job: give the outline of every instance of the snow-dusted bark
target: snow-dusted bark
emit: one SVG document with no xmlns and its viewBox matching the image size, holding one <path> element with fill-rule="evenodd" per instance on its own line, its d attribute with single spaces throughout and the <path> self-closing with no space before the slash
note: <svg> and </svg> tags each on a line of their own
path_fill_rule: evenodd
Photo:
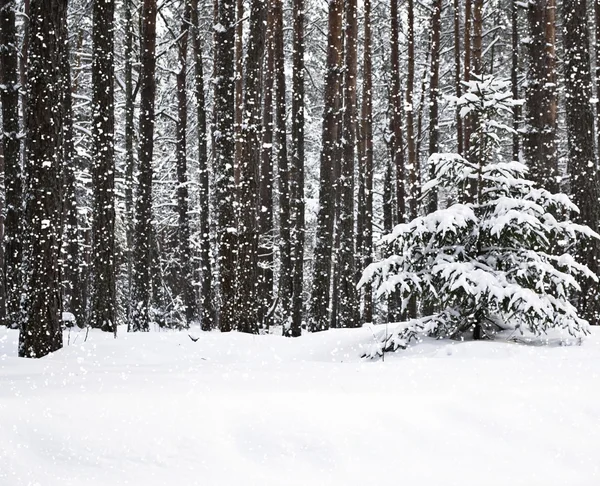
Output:
<svg viewBox="0 0 600 486">
<path fill-rule="evenodd" d="M 235 0 L 219 0 L 215 26 L 215 48 L 214 111 L 214 125 L 213 132 L 216 180 L 219 281 L 221 296 L 221 304 L 219 316 L 219 328 L 226 332 L 233 330 L 234 325 L 235 279 L 236 271 L 236 226 L 234 208 L 235 192 L 234 169 L 235 143 L 234 119 L 235 115 L 234 57 L 235 37 Z"/>
<path fill-rule="evenodd" d="M 587 23 L 587 0 L 566 0 L 563 4 L 564 73 L 567 87 L 566 95 L 566 116 L 569 152 L 569 170 L 571 177 L 571 192 L 575 203 L 581 210 L 576 220 L 597 230 L 600 219 L 598 168 L 594 150 L 594 115 L 591 103 L 592 85 L 589 46 L 589 31 Z M 588 280 L 579 298 L 579 308 L 583 315 L 594 324 L 598 324 L 600 316 L 600 298 L 596 281 Z M 580 245 L 579 250 L 580 260 L 584 262 L 597 274 L 599 269 L 600 246 L 597 241 L 589 241 Z"/>
<path fill-rule="evenodd" d="M 60 176 L 64 153 L 62 143 L 62 105 L 56 101 L 61 99 L 62 79 L 60 67 L 65 31 L 62 27 L 66 19 L 67 2 L 63 0 L 32 0 L 30 7 L 30 20 L 31 40 L 28 63 L 27 88 L 29 106 L 27 112 L 27 166 L 25 196 L 25 234 L 23 275 L 25 282 L 23 290 L 21 331 L 19 337 L 19 356 L 38 358 L 62 348 L 60 267 L 61 203 L 62 190 Z"/>
<path fill-rule="evenodd" d="M 156 43 L 156 26 L 157 6 L 155 0 L 144 0 L 141 13 L 142 32 L 141 51 L 140 92 L 139 141 L 138 161 L 139 171 L 135 218 L 135 239 L 132 301 L 132 309 L 129 319 L 128 327 L 130 331 L 149 331 L 151 318 L 150 313 L 151 296 L 152 240 L 152 182 L 153 170 L 152 163 L 154 147 L 155 99 L 156 90 L 155 75 L 156 59 L 155 55 Z"/>
<path fill-rule="evenodd" d="M 93 142 L 92 165 L 92 185 L 94 194 L 92 228 L 92 272 L 90 326 L 109 332 L 116 332 L 116 281 L 115 246 L 115 198 L 114 117 L 114 0 L 94 0 L 92 80 L 93 86 L 92 109 L 92 136 Z"/>
<path fill-rule="evenodd" d="M 327 59 L 324 101 L 323 123 L 320 160 L 319 210 L 318 216 L 312 285 L 309 305 L 308 326 L 309 331 L 321 331 L 329 328 L 330 289 L 332 274 L 333 233 L 335 214 L 335 195 L 333 173 L 336 162 L 338 133 L 339 127 L 338 111 L 341 104 L 340 88 L 341 84 L 340 69 L 343 57 L 342 38 L 343 2 L 339 0 L 329 1 L 329 24 L 327 42 Z"/>
<path fill-rule="evenodd" d="M 0 317 L 0 323 L 16 329 L 19 324 L 21 282 L 20 277 L 20 269 L 22 252 L 21 235 L 22 226 L 20 220 L 22 216 L 22 180 L 20 156 L 19 123 L 19 85 L 17 32 L 15 22 L 16 1 L 12 0 L 2 0 L 0 4 L 0 86 L 0 93 L 2 109 L 2 148 L 4 163 L 4 184 L 5 188 L 4 205 L 4 241 L 0 241 L 3 246 L 3 280 L 0 286 L 2 293 L 0 306 L 5 307 L 6 314 Z"/>
</svg>

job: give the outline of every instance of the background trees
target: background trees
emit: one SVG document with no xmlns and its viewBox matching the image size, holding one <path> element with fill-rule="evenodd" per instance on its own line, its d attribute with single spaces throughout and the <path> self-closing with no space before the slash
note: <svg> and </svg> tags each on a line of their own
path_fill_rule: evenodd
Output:
<svg viewBox="0 0 600 486">
<path fill-rule="evenodd" d="M 119 3 L 72 0 L 63 14 L 60 75 L 55 73 L 61 109 L 52 115 L 59 125 L 60 164 L 59 275 L 64 310 L 74 314 L 78 323 L 114 331 L 115 324 L 128 322 L 130 330 L 188 326 L 200 319 L 203 329 L 258 331 L 270 326 L 287 335 L 399 318 L 397 298 L 374 302 L 370 288 L 355 289 L 362 268 L 386 250 L 372 244 L 396 225 L 450 204 L 446 194 L 431 193 L 426 201 L 419 190 L 432 176 L 431 154 L 453 151 L 476 163 L 477 114 L 464 118 L 448 103 L 465 90 L 464 82 L 483 74 L 511 80 L 511 91 L 525 100 L 498 121 L 515 129 L 510 141 L 495 148 L 500 159 L 525 161 L 533 179 L 551 189 L 570 192 L 582 209 L 580 221 L 597 228 L 597 86 L 590 76 L 597 52 L 589 48 L 597 35 L 585 27 L 593 5 L 579 1 L 558 6 L 551 0 L 536 0 L 526 5 L 508 0 L 404 2 L 385 0 L 354 2 L 308 0 L 246 1 L 240 0 Z M 39 158 L 32 141 L 39 133 L 27 130 L 34 80 L 27 79 L 33 60 L 32 22 L 26 20 L 27 1 L 7 0 L 0 4 L 4 235 L 0 312 L 6 325 L 17 325 L 21 309 L 21 280 L 32 276 L 21 265 L 28 196 L 21 195 L 21 173 L 29 171 L 28 156 Z M 596 312 L 587 290 L 573 297 L 589 317 Z M 595 268 L 595 244 L 580 249 L 580 260 Z M 423 314 L 424 302 L 412 299 L 410 315 Z"/>
</svg>

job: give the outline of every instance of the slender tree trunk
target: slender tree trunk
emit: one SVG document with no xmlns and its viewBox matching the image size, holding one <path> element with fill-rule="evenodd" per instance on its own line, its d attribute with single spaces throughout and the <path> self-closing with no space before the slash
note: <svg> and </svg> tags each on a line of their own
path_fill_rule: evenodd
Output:
<svg viewBox="0 0 600 486">
<path fill-rule="evenodd" d="M 587 9 L 586 0 L 565 0 L 563 4 L 563 20 L 564 68 L 565 79 L 569 80 L 566 96 L 566 116 L 568 139 L 572 197 L 575 204 L 579 207 L 580 211 L 575 217 L 576 222 L 587 225 L 594 229 L 598 228 L 600 216 L 598 176 L 597 167 L 594 151 L 594 115 L 590 102 L 592 91 L 592 84 L 589 45 L 589 33 L 587 23 Z M 578 303 L 580 315 L 594 324 L 599 323 L 600 304 L 598 283 L 588 280 L 582 286 Z M 595 240 L 582 242 L 578 247 L 579 259 L 598 275 L 599 269 L 600 244 Z"/>
<path fill-rule="evenodd" d="M 431 28 L 432 26 L 430 78 L 429 89 L 429 156 L 439 152 L 439 105 L 438 101 L 439 93 L 440 48 L 441 32 L 441 20 L 442 0 L 435 0 L 433 7 Z M 438 205 L 437 194 L 434 189 L 429 203 L 428 211 L 433 212 L 437 210 Z M 432 166 L 430 169 L 430 180 L 435 177 Z"/>
<path fill-rule="evenodd" d="M 134 201 L 133 197 L 135 160 L 134 155 L 134 108 L 133 73 L 134 50 L 133 46 L 134 26 L 132 15 L 132 0 L 125 0 L 125 50 L 124 54 L 125 58 L 125 142 L 126 162 L 125 177 L 126 181 L 125 188 L 126 237 L 127 243 L 127 319 L 131 315 L 132 295 L 133 253 L 134 221 Z"/>
<path fill-rule="evenodd" d="M 178 40 L 178 52 L 179 70 L 177 74 L 177 89 L 178 113 L 176 131 L 177 140 L 176 155 L 177 177 L 178 181 L 177 192 L 178 227 L 178 280 L 177 291 L 184 306 L 184 317 L 188 327 L 195 314 L 195 297 L 192 283 L 193 277 L 193 268 L 190 264 L 192 257 L 190 238 L 189 205 L 189 198 L 187 164 L 187 121 L 188 117 L 187 106 L 187 61 L 189 32 L 191 24 L 191 0 L 184 0 L 183 22 Z"/>
<path fill-rule="evenodd" d="M 515 100 L 519 99 L 518 78 L 519 46 L 518 15 L 518 11 L 517 0 L 511 0 L 511 27 L 512 31 L 511 40 L 511 46 L 512 50 L 511 55 L 511 81 L 512 95 Z M 519 161 L 520 143 L 518 131 L 521 113 L 521 109 L 519 105 L 515 105 L 513 108 L 513 128 L 515 132 L 512 137 L 513 141 L 512 148 L 512 156 L 514 161 Z"/>
<path fill-rule="evenodd" d="M 327 62 L 325 84 L 322 142 L 320 161 L 319 211 L 318 215 L 313 277 L 309 306 L 308 327 L 310 331 L 321 331 L 327 329 L 329 325 L 328 311 L 330 302 L 330 289 L 332 273 L 331 263 L 333 252 L 333 231 L 335 215 L 335 195 L 333 174 L 336 163 L 336 149 L 338 137 L 338 111 L 341 104 L 341 81 L 340 70 L 343 54 L 342 43 L 343 7 L 345 3 L 341 0 L 331 0 L 329 4 L 327 54 Z"/>
<path fill-rule="evenodd" d="M 262 122 L 262 148 L 260 174 L 259 229 L 259 259 L 260 286 L 259 295 L 260 307 L 259 320 L 262 325 L 268 328 L 272 322 L 265 322 L 269 309 L 273 306 L 273 292 L 274 280 L 273 275 L 275 239 L 274 228 L 273 199 L 273 178 L 274 108 L 273 100 L 274 86 L 274 76 L 273 8 L 271 2 L 267 8 L 267 21 L 265 45 L 266 53 L 263 81 L 263 90 L 264 96 Z"/>
<path fill-rule="evenodd" d="M 24 269 L 25 283 L 21 329 L 19 340 L 19 356 L 38 358 L 60 349 L 62 345 L 61 315 L 62 309 L 60 274 L 60 242 L 62 207 L 61 166 L 64 153 L 62 145 L 62 105 L 55 100 L 60 100 L 63 87 L 60 66 L 62 58 L 62 50 L 65 42 L 62 25 L 66 22 L 67 1 L 61 0 L 32 0 L 30 16 L 31 41 L 27 80 L 29 108 L 27 112 L 27 174 L 25 220 L 26 242 L 24 256 Z"/>
<path fill-rule="evenodd" d="M 464 70 L 463 81 L 468 83 L 471 79 L 471 38 L 472 16 L 472 0 L 465 0 L 465 14 L 464 37 L 464 42 L 463 46 L 464 52 Z M 472 131 L 472 122 L 471 117 L 466 116 L 463 120 L 463 132 L 464 134 L 463 149 L 464 156 L 469 157 L 470 143 L 470 139 Z M 469 193 L 473 188 L 466 188 Z"/>
<path fill-rule="evenodd" d="M 292 312 L 293 282 L 291 199 L 290 177 L 288 160 L 286 134 L 286 85 L 284 65 L 284 42 L 283 7 L 282 0 L 272 0 L 275 85 L 275 125 L 276 157 L 279 179 L 279 191 L 280 261 L 279 286 L 278 290 L 280 310 L 280 316 L 283 326 L 284 335 L 291 326 Z"/>
<path fill-rule="evenodd" d="M 293 186 L 294 216 L 295 225 L 293 238 L 294 250 L 294 257 L 292 313 L 292 320 L 290 333 L 293 338 L 301 335 L 303 298 L 304 268 L 305 213 L 304 192 L 304 163 L 305 159 L 304 128 L 305 117 L 304 112 L 305 87 L 304 82 L 304 40 L 305 0 L 294 0 L 293 9 L 294 13 L 293 26 L 294 31 L 293 48 L 293 88 L 292 111 L 292 170 L 294 182 Z"/>
<path fill-rule="evenodd" d="M 409 219 L 414 219 L 417 215 L 419 191 L 419 167 L 414 128 L 414 90 L 415 68 L 415 45 L 414 22 L 414 0 L 408 0 L 408 63 L 406 93 L 406 126 L 408 149 L 408 177 L 410 186 L 409 193 Z"/>
<path fill-rule="evenodd" d="M 554 0 L 539 0 L 529 3 L 528 16 L 530 31 L 528 82 L 526 92 L 527 122 L 527 131 L 525 139 L 525 153 L 530 167 L 533 180 L 553 191 L 557 191 L 558 160 L 556 142 L 557 113 L 556 74 L 555 35 L 556 9 Z"/>
<path fill-rule="evenodd" d="M 462 94 L 462 88 L 461 83 L 462 79 L 461 64 L 461 46 L 460 39 L 461 35 L 460 20 L 460 4 L 459 0 L 454 0 L 453 6 L 454 26 L 454 40 L 455 74 L 455 94 L 457 98 L 460 98 Z M 464 146 L 463 119 L 460 115 L 460 111 L 457 107 L 456 114 L 457 136 L 457 152 L 460 154 L 464 154 Z"/>
<path fill-rule="evenodd" d="M 484 73 L 482 54 L 483 28 L 483 8 L 484 0 L 474 0 L 473 17 L 473 70 L 476 76 L 480 76 Z"/>
<path fill-rule="evenodd" d="M 81 263 L 81 252 L 79 234 L 79 222 L 76 192 L 76 177 L 75 172 L 78 165 L 78 159 L 74 143 L 71 71 L 69 56 L 70 52 L 69 43 L 65 41 L 61 65 L 63 80 L 62 105 L 63 113 L 63 137 L 64 159 L 62 170 L 63 202 L 63 231 L 61 255 L 62 261 L 63 299 L 63 306 L 64 310 L 73 314 L 78 325 L 83 326 L 85 318 L 82 300 Z M 64 30 L 63 37 L 67 40 L 68 28 L 66 21 L 62 26 Z"/>
<path fill-rule="evenodd" d="M 262 114 L 261 109 L 261 73 L 263 61 L 265 39 L 266 5 L 262 0 L 251 0 L 250 28 L 244 80 L 244 120 L 241 133 L 243 141 L 240 165 L 240 183 L 239 187 L 240 201 L 240 208 L 238 228 L 238 254 L 236 300 L 236 330 L 247 333 L 258 333 L 259 308 L 257 291 L 258 287 L 258 214 L 257 209 L 258 197 L 258 175 L 261 157 Z"/>
<path fill-rule="evenodd" d="M 372 64 L 372 36 L 371 13 L 371 0 L 364 0 L 364 36 L 363 59 L 363 84 L 361 113 L 360 120 L 359 181 L 358 214 L 359 222 L 357 226 L 357 246 L 360 262 L 358 273 L 372 263 L 373 259 L 373 118 L 372 114 L 373 108 L 372 91 L 373 87 Z M 362 322 L 373 322 L 373 299 L 371 285 L 363 287 L 363 297 Z"/>
<path fill-rule="evenodd" d="M 243 139 L 241 134 L 244 115 L 243 110 L 244 65 L 243 36 L 244 0 L 236 0 L 235 46 L 235 162 L 235 184 L 238 188 L 240 181 L 240 161 L 242 154 Z"/>
<path fill-rule="evenodd" d="M 398 0 L 391 0 L 391 86 L 391 100 L 392 113 L 391 122 L 393 138 L 392 139 L 392 150 L 396 172 L 397 221 L 400 223 L 405 221 L 406 215 L 405 169 L 404 151 L 402 106 L 403 102 L 401 91 L 400 72 L 399 45 L 399 23 Z"/>
<path fill-rule="evenodd" d="M 140 139 L 138 159 L 139 170 L 137 199 L 136 204 L 136 230 L 134 255 L 133 302 L 134 307 L 128 327 L 130 331 L 150 331 L 150 320 L 152 251 L 152 180 L 153 174 L 152 163 L 154 144 L 155 95 L 156 91 L 155 77 L 156 19 L 157 9 L 156 0 L 143 0 L 141 16 L 142 28 L 141 54 L 139 135 Z"/>
<path fill-rule="evenodd" d="M 336 287 L 339 294 L 339 322 L 342 327 L 355 327 L 359 325 L 355 277 L 354 240 L 354 176 L 357 112 L 357 39 L 358 35 L 357 6 L 356 0 L 346 0 L 345 67 L 344 94 L 345 101 L 343 123 L 343 153 L 340 182 L 340 194 L 339 239 L 340 245 L 338 250 L 339 282 Z"/>
<path fill-rule="evenodd" d="M 201 238 L 200 247 L 200 268 L 201 272 L 200 293 L 200 314 L 202 330 L 209 331 L 214 327 L 215 319 L 213 301 L 211 253 L 210 249 L 210 223 L 209 174 L 207 140 L 207 120 L 205 96 L 202 49 L 199 26 L 198 0 L 193 0 L 192 10 L 193 22 L 195 29 L 193 39 L 193 45 L 195 65 L 195 91 L 197 107 L 198 164 L 199 176 L 199 221 Z"/>
<path fill-rule="evenodd" d="M 2 87 L 0 91 L 2 105 L 3 135 L 2 140 L 4 160 L 5 213 L 4 226 L 4 257 L 2 261 L 4 278 L 2 286 L 6 294 L 5 305 L 6 313 L 0 322 L 14 329 L 19 327 L 21 289 L 22 229 L 21 221 L 22 211 L 22 202 L 21 145 L 19 139 L 19 84 L 17 35 L 15 21 L 16 4 L 14 0 L 1 0 L 0 5 L 0 54 L 1 58 L 0 83 Z"/>
<path fill-rule="evenodd" d="M 236 270 L 236 225 L 234 209 L 235 187 L 233 162 L 235 154 L 235 85 L 234 81 L 235 43 L 235 0 L 219 0 L 217 20 L 215 31 L 215 71 L 214 96 L 215 110 L 214 133 L 215 171 L 217 175 L 216 188 L 216 198 L 218 202 L 217 217 L 219 256 L 219 283 L 221 294 L 221 308 L 219 318 L 219 327 L 222 332 L 231 331 L 234 325 L 235 280 Z"/>
<path fill-rule="evenodd" d="M 115 244 L 114 141 L 114 0 L 94 0 L 92 81 L 93 85 L 93 122 L 92 137 L 93 141 L 92 174 L 94 197 L 92 231 L 93 244 L 92 283 L 92 300 L 90 326 L 109 332 L 116 332 L 116 285 Z"/>
</svg>

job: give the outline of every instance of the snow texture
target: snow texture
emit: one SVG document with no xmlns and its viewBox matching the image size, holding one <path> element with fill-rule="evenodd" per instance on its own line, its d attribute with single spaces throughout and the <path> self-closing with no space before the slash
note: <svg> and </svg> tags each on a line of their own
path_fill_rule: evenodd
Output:
<svg viewBox="0 0 600 486">
<path fill-rule="evenodd" d="M 383 327 L 352 330 L 336 330 L 291 340 L 280 337 L 191 332 L 197 343 L 181 332 L 120 334 L 118 339 L 96 331 L 65 334 L 66 348 L 41 360 L 16 359 L 17 331 L 0 330 L 0 485 L 4 486 L 117 486 L 121 485 L 302 486 L 310 485 L 345 486 L 396 484 L 427 486 L 594 486 L 600 483 L 600 463 L 596 457 L 600 438 L 600 336 L 596 331 L 580 346 L 530 346 L 492 342 L 444 342 L 429 340 L 380 362 L 359 359 Z"/>
</svg>

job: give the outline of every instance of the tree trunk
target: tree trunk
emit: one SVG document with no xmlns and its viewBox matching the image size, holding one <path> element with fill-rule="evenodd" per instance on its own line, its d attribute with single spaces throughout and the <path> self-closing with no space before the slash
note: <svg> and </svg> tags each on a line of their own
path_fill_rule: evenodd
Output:
<svg viewBox="0 0 600 486">
<path fill-rule="evenodd" d="M 72 99 L 71 68 L 69 59 L 70 49 L 67 41 L 64 46 L 61 65 L 63 80 L 62 102 L 64 159 L 62 170 L 63 202 L 63 228 L 61 257 L 62 261 L 63 299 L 63 309 L 73 314 L 78 325 L 83 326 L 85 319 L 85 311 L 82 300 L 81 261 L 81 248 L 79 236 L 79 221 L 76 188 L 76 177 L 75 172 L 78 165 L 78 159 L 74 143 Z M 63 37 L 67 39 L 68 27 L 65 21 L 63 25 L 64 32 Z"/>
<path fill-rule="evenodd" d="M 558 162 L 556 141 L 557 111 L 555 36 L 556 8 L 554 0 L 539 0 L 529 3 L 528 16 L 530 31 L 529 56 L 529 69 L 526 93 L 527 121 L 527 133 L 525 139 L 525 152 L 531 171 L 532 179 L 552 191 L 558 190 Z"/>
<path fill-rule="evenodd" d="M 177 177 L 178 181 L 177 192 L 178 226 L 178 252 L 177 292 L 184 306 L 184 317 L 188 327 L 195 314 L 195 298 L 193 284 L 193 268 L 191 264 L 192 256 L 190 238 L 188 178 L 187 169 L 187 121 L 188 117 L 187 108 L 187 62 L 188 40 L 191 23 L 191 0 L 185 0 L 182 25 L 178 43 L 178 52 L 179 70 L 177 74 L 177 89 L 178 111 L 176 134 L 177 139 L 176 154 Z"/>
<path fill-rule="evenodd" d="M 134 107 L 133 74 L 134 50 L 133 46 L 134 28 L 132 17 L 132 0 L 125 0 L 124 8 L 125 12 L 125 94 L 125 150 L 126 154 L 125 185 L 126 240 L 127 244 L 127 319 L 131 315 L 132 307 L 132 293 L 134 226 L 134 201 L 133 197 L 135 160 L 134 155 Z"/>
<path fill-rule="evenodd" d="M 218 242 L 219 250 L 219 283 L 221 294 L 221 308 L 219 318 L 219 327 L 222 332 L 232 331 L 234 323 L 235 282 L 236 268 L 236 225 L 234 209 L 235 187 L 233 163 L 235 154 L 235 85 L 234 81 L 235 43 L 235 0 L 219 0 L 217 20 L 215 31 L 215 66 L 214 101 L 215 110 L 214 133 L 215 171 L 217 175 L 216 185 Z"/>
<path fill-rule="evenodd" d="M 455 97 L 460 98 L 462 94 L 462 88 L 461 83 L 462 79 L 461 66 L 461 50 L 460 35 L 461 31 L 460 24 L 460 5 L 459 0 L 454 0 L 453 6 L 454 26 L 454 43 L 455 77 Z M 456 114 L 457 136 L 457 153 L 464 154 L 464 146 L 463 120 L 460 115 L 460 111 L 457 107 Z"/>
<path fill-rule="evenodd" d="M 261 123 L 262 119 L 261 104 L 261 73 L 263 61 L 265 37 L 266 5 L 263 0 L 251 0 L 249 43 L 245 66 L 244 87 L 244 121 L 242 127 L 242 156 L 240 160 L 240 180 L 239 191 L 240 197 L 238 231 L 238 254 L 236 300 L 236 330 L 247 333 L 258 333 L 258 324 L 259 310 L 257 290 L 258 266 L 258 214 L 257 210 L 258 196 L 258 174 L 261 157 Z"/>
<path fill-rule="evenodd" d="M 201 326 L 204 331 L 209 331 L 214 327 L 215 319 L 213 301 L 211 253 L 210 249 L 210 222 L 209 175 L 207 141 L 207 120 L 204 87 L 202 48 L 199 27 L 198 0 L 193 0 L 192 12 L 194 28 L 193 45 L 195 65 L 195 91 L 197 106 L 198 163 L 199 177 L 199 221 L 201 238 L 200 247 L 200 268 L 201 272 L 200 293 L 200 310 Z"/>
<path fill-rule="evenodd" d="M 266 328 L 270 327 L 271 322 L 266 322 L 267 314 L 273 303 L 273 290 L 274 280 L 273 275 L 275 242 L 273 204 L 273 185 L 274 179 L 273 168 L 274 114 L 273 110 L 274 76 L 273 8 L 271 3 L 267 8 L 267 18 L 265 43 L 266 55 L 263 80 L 263 90 L 264 94 L 262 122 L 262 148 L 260 174 L 259 205 L 259 281 L 260 285 L 259 296 L 260 309 L 259 316 L 259 322 Z"/>
<path fill-rule="evenodd" d="M 372 65 L 372 36 L 371 13 L 371 0 L 364 0 L 364 36 L 363 59 L 363 82 L 360 130 L 359 159 L 359 182 L 357 238 L 357 246 L 360 264 L 358 274 L 373 262 L 373 258 L 373 119 L 372 114 L 373 110 L 372 89 L 373 84 Z M 366 285 L 363 289 L 363 306 L 362 322 L 373 322 L 373 299 L 371 285 Z"/>
<path fill-rule="evenodd" d="M 565 79 L 569 80 L 566 95 L 566 116 L 568 139 L 572 198 L 581 211 L 575 217 L 576 222 L 587 225 L 594 229 L 598 228 L 600 212 L 597 166 L 594 151 L 594 115 L 590 102 L 592 91 L 592 86 L 587 19 L 586 0 L 565 0 L 563 4 L 563 30 Z M 594 324 L 599 323 L 600 304 L 598 283 L 588 280 L 582 286 L 578 303 L 580 315 Z M 600 254 L 600 244 L 594 240 L 582 242 L 579 246 L 579 258 L 597 275 L 600 270 L 598 261 Z"/>
<path fill-rule="evenodd" d="M 275 83 L 275 123 L 276 157 L 279 179 L 279 200 L 280 212 L 279 216 L 280 236 L 280 266 L 278 296 L 279 295 L 280 314 L 284 335 L 291 325 L 292 313 L 293 279 L 291 205 L 291 197 L 290 178 L 287 149 L 286 132 L 286 86 L 284 64 L 284 44 L 283 7 L 282 0 L 272 0 Z"/>
<path fill-rule="evenodd" d="M 335 195 L 333 174 L 336 163 L 338 132 L 338 113 L 341 103 L 341 78 L 340 71 L 343 53 L 342 44 L 343 7 L 345 3 L 341 0 L 331 0 L 329 4 L 327 55 L 322 136 L 322 144 L 320 158 L 319 212 L 318 216 L 312 287 L 309 305 L 308 327 L 310 331 L 322 331 L 329 327 L 328 313 L 330 301 L 330 289 L 332 273 L 331 263 L 333 252 L 333 231 L 335 215 Z"/>
<path fill-rule="evenodd" d="M 114 175 L 115 168 L 114 151 L 114 0 L 94 0 L 92 77 L 93 87 L 93 121 L 92 138 L 93 142 L 92 171 L 93 190 L 94 194 L 92 232 L 93 243 L 92 258 L 92 300 L 90 325 L 103 331 L 116 333 L 116 290 L 115 239 L 115 214 Z"/>
<path fill-rule="evenodd" d="M 241 132 L 244 115 L 243 109 L 244 67 L 243 38 L 244 0 L 236 0 L 235 46 L 235 140 L 235 186 L 239 188 L 240 178 L 240 163 L 243 147 L 243 140 Z"/>
<path fill-rule="evenodd" d="M 6 314 L 0 322 L 14 329 L 18 328 L 20 315 L 21 286 L 22 232 L 21 218 L 22 190 L 22 179 L 20 158 L 21 146 L 19 139 L 19 81 L 17 35 L 15 23 L 15 14 L 16 4 L 14 0 L 1 0 L 0 5 L 0 63 L 2 67 L 0 71 L 0 83 L 4 86 L 0 90 L 2 106 L 3 134 L 2 140 L 4 160 L 5 209 L 4 232 L 4 258 L 1 264 L 3 265 Z"/>
<path fill-rule="evenodd" d="M 345 64 L 343 134 L 343 153 L 340 182 L 339 240 L 340 244 L 338 251 L 339 281 L 336 289 L 339 294 L 339 323 L 341 327 L 355 327 L 359 325 L 355 277 L 354 218 L 354 165 L 356 138 L 357 108 L 357 39 L 358 35 L 357 6 L 356 0 L 346 0 Z"/>
<path fill-rule="evenodd" d="M 26 238 L 24 257 L 24 273 L 26 277 L 21 328 L 19 339 L 19 356 L 38 358 L 62 348 L 60 263 L 61 203 L 62 190 L 60 176 L 63 156 L 62 137 L 62 105 L 55 100 L 60 100 L 63 83 L 60 67 L 65 40 L 62 26 L 66 20 L 67 2 L 63 0 L 32 0 L 30 18 L 31 41 L 27 80 L 29 108 L 27 112 L 27 180 L 25 216 Z"/>
<path fill-rule="evenodd" d="M 433 7 L 431 29 L 432 27 L 431 58 L 430 72 L 429 101 L 430 110 L 429 115 L 429 156 L 439 152 L 439 105 L 438 101 L 439 93 L 440 46 L 441 28 L 441 20 L 442 0 L 435 0 Z M 429 203 L 428 211 L 433 212 L 437 210 L 438 203 L 437 196 L 437 192 L 433 190 Z M 432 166 L 430 169 L 430 179 L 434 179 L 435 175 Z"/>
<path fill-rule="evenodd" d="M 399 23 L 398 0 L 391 0 L 391 7 L 391 101 L 392 113 L 391 118 L 392 136 L 392 150 L 396 172 L 396 190 L 397 212 L 397 220 L 400 224 L 405 221 L 406 215 L 405 168 L 404 151 L 402 106 L 403 102 L 401 91 L 400 72 L 399 45 Z"/>
<path fill-rule="evenodd" d="M 155 95 L 156 91 L 155 77 L 156 19 L 157 9 L 156 0 L 143 0 L 141 19 L 142 24 L 141 41 L 140 101 L 139 134 L 140 138 L 138 160 L 139 171 L 136 209 L 135 247 L 134 251 L 133 310 L 128 327 L 130 331 L 149 331 L 150 327 L 152 248 L 152 182 L 153 172 L 152 163 L 154 144 Z"/>
<path fill-rule="evenodd" d="M 304 166 L 305 156 L 304 133 L 304 99 L 305 95 L 304 76 L 304 0 L 294 0 L 294 17 L 293 26 L 294 30 L 293 51 L 293 88 L 292 111 L 292 173 L 294 182 L 292 187 L 295 215 L 293 219 L 295 223 L 293 239 L 294 249 L 294 258 L 292 312 L 292 319 L 290 333 L 292 337 L 301 336 L 303 298 L 304 264 L 305 214 L 304 191 Z"/>
<path fill-rule="evenodd" d="M 515 100 L 519 99 L 518 78 L 519 44 L 518 19 L 518 11 L 517 0 L 511 0 L 511 27 L 512 31 L 511 40 L 511 81 L 512 95 Z M 512 153 L 513 161 L 519 161 L 520 143 L 518 131 L 521 113 L 521 108 L 518 104 L 513 107 L 513 130 L 516 132 L 513 134 Z"/>
</svg>

